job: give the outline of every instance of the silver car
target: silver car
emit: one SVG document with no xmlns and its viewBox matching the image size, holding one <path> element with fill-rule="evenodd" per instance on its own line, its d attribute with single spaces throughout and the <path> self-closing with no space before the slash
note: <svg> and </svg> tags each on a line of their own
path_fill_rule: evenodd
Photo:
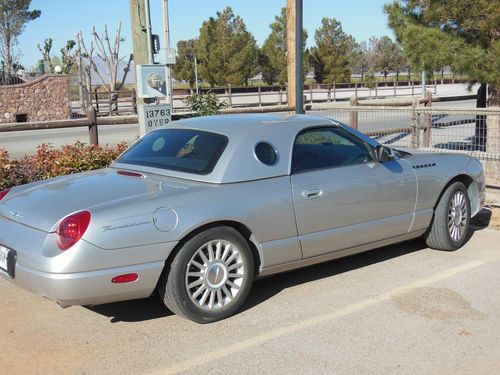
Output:
<svg viewBox="0 0 500 375">
<path fill-rule="evenodd" d="M 55 178 L 13 188 L 0 193 L 0 276 L 20 286 L 64 306 L 97 304 L 148 297 L 156 290 L 169 310 L 200 323 L 214 322 L 234 314 L 243 304 L 255 279 L 423 236 L 430 247 L 443 250 L 456 250 L 466 241 L 470 218 L 483 207 L 485 183 L 481 164 L 471 157 L 455 154 L 419 153 L 388 148 L 341 123 L 326 118 L 297 115 L 236 115 L 187 119 L 179 121 L 167 128 L 150 132 L 129 148 L 110 168 Z"/>
</svg>

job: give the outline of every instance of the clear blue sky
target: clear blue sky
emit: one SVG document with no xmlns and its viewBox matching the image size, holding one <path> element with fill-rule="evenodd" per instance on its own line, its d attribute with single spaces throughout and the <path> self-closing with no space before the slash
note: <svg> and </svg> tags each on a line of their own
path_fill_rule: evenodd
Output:
<svg viewBox="0 0 500 375">
<path fill-rule="evenodd" d="M 54 41 L 53 50 L 57 55 L 68 39 L 74 39 L 74 35 L 80 30 L 90 39 L 90 32 L 94 24 L 99 31 L 106 23 L 112 34 L 121 20 L 122 24 L 122 34 L 125 39 L 122 50 L 124 56 L 132 51 L 130 33 L 129 8 L 129 0 L 32 0 L 32 9 L 42 10 L 42 17 L 29 23 L 19 39 L 19 47 L 21 51 L 21 62 L 27 68 L 32 67 L 42 56 L 36 47 L 37 43 L 42 44 L 46 37 L 52 37 Z M 169 0 L 171 39 L 172 47 L 178 40 L 195 38 L 203 21 L 228 6 L 232 7 L 234 12 L 242 17 L 248 29 L 255 37 L 259 46 L 263 43 L 270 31 L 268 26 L 286 3 L 286 0 Z M 394 35 L 387 27 L 387 20 L 382 10 L 383 4 L 390 0 L 304 0 L 304 26 L 309 32 L 308 46 L 313 44 L 314 31 L 320 26 L 322 17 L 336 18 L 341 22 L 345 31 L 353 36 L 359 41 L 368 40 L 370 36 Z M 161 0 L 150 0 L 154 33 L 161 34 Z"/>
</svg>

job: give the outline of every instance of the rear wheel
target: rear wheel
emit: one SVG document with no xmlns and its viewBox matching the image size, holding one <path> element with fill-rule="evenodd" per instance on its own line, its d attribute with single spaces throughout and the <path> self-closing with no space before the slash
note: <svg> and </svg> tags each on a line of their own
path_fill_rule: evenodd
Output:
<svg viewBox="0 0 500 375">
<path fill-rule="evenodd" d="M 177 314 L 199 323 L 209 323 L 226 318 L 234 314 L 244 302 L 250 290 L 254 275 L 254 265 L 249 245 L 239 232 L 230 227 L 216 227 L 197 234 L 182 246 L 170 265 L 166 269 L 159 284 L 158 290 L 166 306 Z"/>
<path fill-rule="evenodd" d="M 435 210 L 433 221 L 425 237 L 427 245 L 432 248 L 442 250 L 455 250 L 461 247 L 466 240 L 469 228 L 470 218 L 470 203 L 466 188 L 461 182 L 455 182 L 446 189 L 439 202 Z"/>
</svg>

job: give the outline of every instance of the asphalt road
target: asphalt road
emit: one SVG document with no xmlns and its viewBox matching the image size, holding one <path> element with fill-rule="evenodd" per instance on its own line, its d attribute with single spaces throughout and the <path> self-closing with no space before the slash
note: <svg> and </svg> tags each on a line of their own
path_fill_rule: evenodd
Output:
<svg viewBox="0 0 500 375">
<path fill-rule="evenodd" d="M 0 147 L 8 150 L 11 156 L 16 158 L 20 158 L 27 154 L 34 154 L 38 146 L 42 143 L 50 143 L 56 147 L 60 147 L 67 144 L 71 144 L 77 141 L 88 143 L 88 132 L 86 128 L 78 128 L 70 129 L 67 128 L 63 129 L 55 129 L 12 132 L 0 132 Z M 383 113 L 378 111 L 373 113 L 364 113 L 360 114 L 360 123 L 359 127 L 361 131 L 368 131 L 372 130 L 398 128 L 406 126 L 410 123 L 411 113 Z M 130 144 L 138 138 L 138 126 L 134 124 L 126 124 L 122 125 L 99 126 L 99 142 L 103 145 L 107 144 L 114 145 L 120 142 L 126 142 Z M 449 102 L 437 102 L 433 104 L 434 107 L 457 108 L 475 108 L 475 100 L 465 100 L 467 101 Z M 334 117 L 343 122 L 348 122 L 348 112 L 323 111 L 310 113 Z"/>
<path fill-rule="evenodd" d="M 422 241 L 413 241 L 269 278 L 256 283 L 242 312 L 228 320 L 208 325 L 199 325 L 170 314 L 156 298 L 90 307 L 73 307 L 63 310 L 54 303 L 24 291 L 4 280 L 0 280 L 0 372 L 7 374 L 55 373 L 60 374 L 174 374 L 427 374 L 500 374 L 500 262 L 500 231 L 477 229 L 463 248 L 452 253 L 429 250 Z"/>
</svg>

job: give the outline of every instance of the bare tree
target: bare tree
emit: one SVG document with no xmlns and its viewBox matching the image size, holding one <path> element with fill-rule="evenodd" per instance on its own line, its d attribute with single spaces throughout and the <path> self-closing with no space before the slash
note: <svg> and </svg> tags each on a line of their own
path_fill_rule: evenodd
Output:
<svg viewBox="0 0 500 375">
<path fill-rule="evenodd" d="M 76 52 L 76 61 L 79 73 L 79 86 L 80 106 L 84 114 L 91 105 L 91 96 L 92 82 L 91 78 L 93 69 L 96 69 L 93 59 L 94 45 L 92 41 L 89 48 L 87 48 L 81 30 L 76 36 L 77 49 Z"/>
<path fill-rule="evenodd" d="M 50 73 L 54 73 L 54 69 L 52 61 L 50 54 L 52 49 L 53 39 L 51 38 L 46 38 L 44 42 L 43 48 L 38 44 L 37 43 L 37 48 L 39 49 L 42 54 L 44 63 L 47 68 L 48 68 Z"/>
<path fill-rule="evenodd" d="M 123 71 L 122 79 L 118 83 L 118 68 L 120 63 L 125 57 L 119 57 L 121 41 L 125 40 L 121 37 L 121 30 L 122 24 L 120 23 L 116 33 L 112 44 L 109 35 L 107 25 L 105 25 L 103 34 L 100 36 L 96 31 L 95 26 L 93 29 L 93 37 L 97 50 L 96 54 L 106 67 L 107 68 L 108 82 L 107 87 L 110 97 L 110 104 L 112 103 L 113 108 L 110 108 L 110 112 L 113 111 L 117 112 L 118 108 L 118 96 L 116 92 L 120 90 L 123 86 L 127 75 L 130 69 L 130 65 L 132 60 L 132 55 L 129 56 L 129 59 L 127 64 Z M 106 83 L 101 74 L 96 68 L 96 72 L 106 87 Z"/>
<path fill-rule="evenodd" d="M 93 26 L 92 37 L 89 50 L 87 49 L 81 31 L 77 36 L 77 62 L 80 73 L 81 93 L 84 98 L 81 102 L 82 105 L 91 105 L 91 76 L 92 70 L 98 76 L 110 96 L 110 100 L 113 105 L 110 111 L 117 111 L 117 91 L 121 90 L 124 84 L 131 65 L 132 55 L 130 55 L 127 64 L 123 70 L 123 74 L 120 81 L 118 78 L 119 74 L 118 70 L 120 62 L 126 58 L 126 56 L 119 58 L 121 41 L 125 40 L 121 37 L 121 28 L 122 24 L 120 23 L 112 43 L 109 36 L 107 24 L 105 25 L 103 34 L 99 35 Z M 107 80 L 105 77 L 106 73 L 101 70 L 96 62 L 96 57 L 103 62 L 107 72 Z"/>
</svg>

